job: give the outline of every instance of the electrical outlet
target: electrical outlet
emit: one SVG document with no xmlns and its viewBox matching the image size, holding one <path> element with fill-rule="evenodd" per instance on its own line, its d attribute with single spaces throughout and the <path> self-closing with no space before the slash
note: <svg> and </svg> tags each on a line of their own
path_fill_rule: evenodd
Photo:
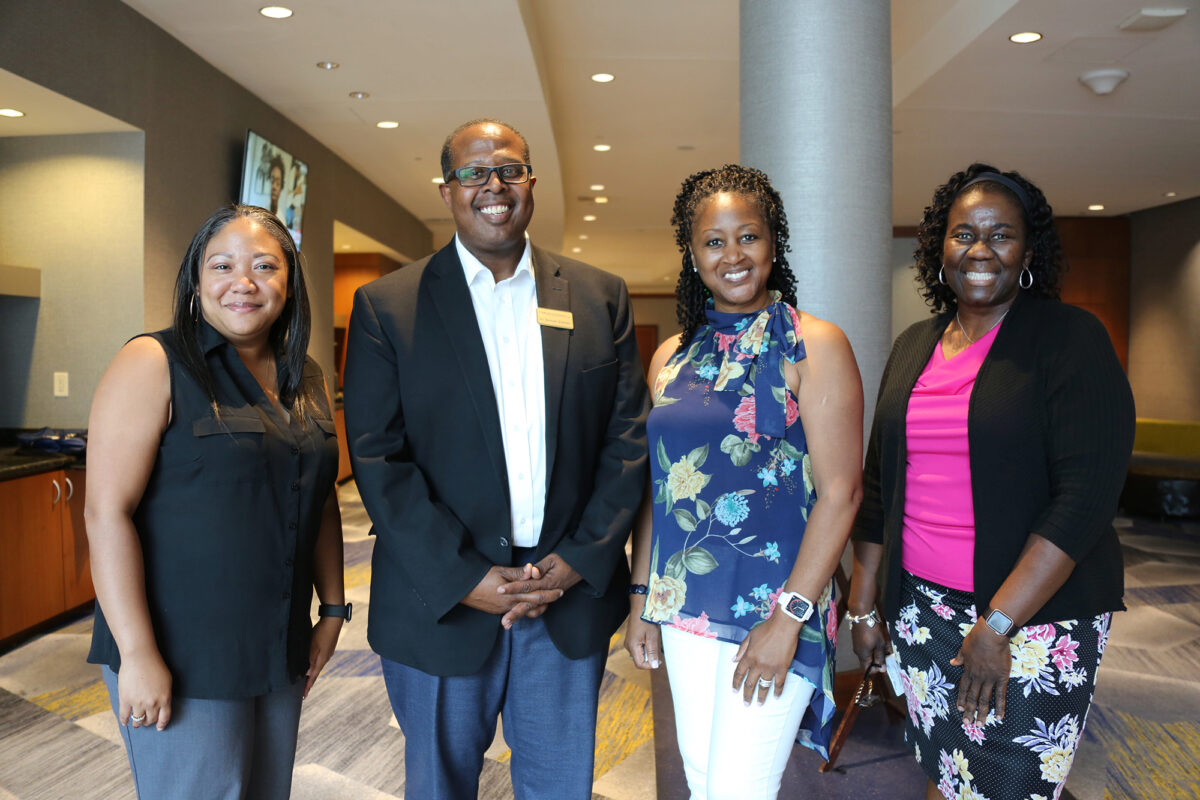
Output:
<svg viewBox="0 0 1200 800">
<path fill-rule="evenodd" d="M 69 376 L 68 372 L 54 372 L 53 377 L 53 395 L 56 397 L 67 397 L 69 394 Z"/>
</svg>

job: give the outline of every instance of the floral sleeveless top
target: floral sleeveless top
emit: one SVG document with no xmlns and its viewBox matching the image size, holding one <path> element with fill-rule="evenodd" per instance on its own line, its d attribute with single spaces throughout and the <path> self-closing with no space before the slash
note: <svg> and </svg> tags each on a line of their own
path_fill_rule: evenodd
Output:
<svg viewBox="0 0 1200 800">
<path fill-rule="evenodd" d="M 654 497 L 651 577 L 643 618 L 697 635 L 738 644 L 753 626 L 768 618 L 796 559 L 810 510 L 815 502 L 810 461 L 796 399 L 785 385 L 784 360 L 795 363 L 806 357 L 798 313 L 774 292 L 772 305 L 747 315 L 707 310 L 707 320 L 684 350 L 672 356 L 655 381 L 648 431 Z M 837 625 L 832 579 L 819 598 L 814 613 L 802 628 L 791 671 L 815 686 L 797 740 L 826 757 L 835 708 L 832 690 Z"/>
</svg>

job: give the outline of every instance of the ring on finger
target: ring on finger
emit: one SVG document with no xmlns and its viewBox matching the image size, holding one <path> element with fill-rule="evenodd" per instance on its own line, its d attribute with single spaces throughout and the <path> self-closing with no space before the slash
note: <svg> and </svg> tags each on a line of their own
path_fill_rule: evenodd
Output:
<svg viewBox="0 0 1200 800">
<path fill-rule="evenodd" d="M 141 723 L 146 721 L 146 715 L 147 714 L 143 713 L 138 715 L 130 715 L 130 721 L 136 723 Z"/>
<path fill-rule="evenodd" d="M 759 687 L 769 689 L 773 684 L 773 678 L 769 679 L 768 678 L 760 677 L 757 682 Z"/>
</svg>

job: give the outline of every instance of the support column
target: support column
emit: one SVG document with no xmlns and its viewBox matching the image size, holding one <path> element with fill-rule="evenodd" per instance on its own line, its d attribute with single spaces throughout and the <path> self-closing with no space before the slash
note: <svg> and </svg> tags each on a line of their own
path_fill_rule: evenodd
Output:
<svg viewBox="0 0 1200 800">
<path fill-rule="evenodd" d="M 797 278 L 799 307 L 838 325 L 849 336 L 862 374 L 866 404 L 864 434 L 869 428 L 880 378 L 890 347 L 891 306 L 892 112 L 889 0 L 740 0 L 740 162 L 766 171 L 783 198 L 791 232 L 789 262 Z"/>
</svg>

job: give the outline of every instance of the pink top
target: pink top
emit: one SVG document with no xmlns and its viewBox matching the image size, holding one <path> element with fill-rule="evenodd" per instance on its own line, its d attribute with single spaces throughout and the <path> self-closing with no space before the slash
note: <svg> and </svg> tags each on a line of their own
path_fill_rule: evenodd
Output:
<svg viewBox="0 0 1200 800">
<path fill-rule="evenodd" d="M 908 406 L 906 420 L 907 451 L 906 488 L 902 537 L 902 567 L 913 575 L 962 591 L 973 591 L 974 516 L 968 441 L 968 406 L 976 376 L 999 330 L 999 325 L 950 360 L 945 359 L 940 340 L 913 388 Z"/>
</svg>

